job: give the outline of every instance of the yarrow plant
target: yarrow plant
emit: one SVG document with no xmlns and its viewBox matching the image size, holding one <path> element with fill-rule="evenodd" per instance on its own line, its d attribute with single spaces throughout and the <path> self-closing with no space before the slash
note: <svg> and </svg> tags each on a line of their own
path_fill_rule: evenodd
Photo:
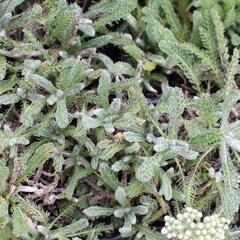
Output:
<svg viewBox="0 0 240 240">
<path fill-rule="evenodd" d="M 52 0 L 0 0 L 0 240 L 100 240 L 113 237 L 140 240 L 237 240 L 239 235 L 240 205 L 240 90 L 239 63 L 240 29 L 240 0 Z"/>
<path fill-rule="evenodd" d="M 162 228 L 161 233 L 167 236 L 168 239 L 176 238 L 180 240 L 224 240 L 226 236 L 226 232 L 229 230 L 229 225 L 231 221 L 227 219 L 216 214 L 209 216 L 203 217 L 203 214 L 195 209 L 191 208 L 192 207 L 187 207 L 184 213 L 179 213 L 175 219 L 175 217 L 167 216 L 164 217 L 165 223 L 165 227 Z"/>
</svg>

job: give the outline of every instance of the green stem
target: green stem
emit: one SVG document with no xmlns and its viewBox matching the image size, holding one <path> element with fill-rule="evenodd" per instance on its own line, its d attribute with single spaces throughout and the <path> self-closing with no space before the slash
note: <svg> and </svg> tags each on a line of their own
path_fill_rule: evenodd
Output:
<svg viewBox="0 0 240 240">
<path fill-rule="evenodd" d="M 4 116 L 1 121 L 1 125 L 3 123 L 11 111 L 13 107 L 14 104 L 12 104 Z"/>
<path fill-rule="evenodd" d="M 233 152 L 236 157 L 237 161 L 238 161 L 238 165 L 240 165 L 240 157 L 238 152 L 232 149 Z"/>
<path fill-rule="evenodd" d="M 215 149 L 217 145 L 213 145 L 213 146 L 209 148 L 206 152 L 202 154 L 197 163 L 194 169 L 190 180 L 189 181 L 187 191 L 187 196 L 189 195 L 188 193 L 192 190 L 191 187 L 195 178 L 197 171 L 200 165 L 206 156 Z M 188 202 L 186 202 L 187 205 L 192 205 Z"/>
<path fill-rule="evenodd" d="M 166 136 L 162 129 L 160 128 L 159 123 L 153 120 L 152 122 L 160 134 L 162 136 L 166 138 Z"/>
<path fill-rule="evenodd" d="M 63 211 L 49 224 L 47 228 L 50 230 L 61 217 L 65 215 L 68 211 L 76 205 L 78 205 L 76 204 L 80 202 L 78 201 L 76 202 L 75 202 L 64 209 L 64 211 Z"/>
<path fill-rule="evenodd" d="M 179 161 L 178 158 L 176 158 L 174 159 L 179 169 L 181 176 L 181 177 L 184 183 L 185 178 L 183 170 Z"/>
<path fill-rule="evenodd" d="M 193 178 L 196 173 L 198 168 L 206 156 L 212 151 L 216 148 L 216 145 L 214 145 L 211 147 L 203 154 L 202 155 L 199 159 L 199 161 L 197 163 L 192 176 Z"/>
</svg>

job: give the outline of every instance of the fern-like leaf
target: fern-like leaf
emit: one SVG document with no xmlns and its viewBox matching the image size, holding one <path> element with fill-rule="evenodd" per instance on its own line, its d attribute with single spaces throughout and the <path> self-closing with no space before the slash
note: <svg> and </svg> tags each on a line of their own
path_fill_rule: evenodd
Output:
<svg viewBox="0 0 240 240">
<path fill-rule="evenodd" d="M 66 190 L 66 195 L 67 199 L 71 199 L 75 189 L 79 180 L 91 174 L 94 170 L 90 168 L 83 169 L 79 169 L 79 168 L 80 167 L 76 166 L 73 174 L 70 181 L 68 186 Z"/>
<path fill-rule="evenodd" d="M 224 26 L 220 18 L 219 14 L 216 9 L 212 9 L 211 11 L 211 15 L 213 23 L 214 23 L 216 36 L 218 43 L 218 48 L 220 55 L 221 60 L 223 68 L 225 69 L 227 68 L 227 64 L 229 57 L 227 45 L 227 41 L 224 34 Z"/>
<path fill-rule="evenodd" d="M 38 148 L 28 162 L 28 166 L 26 169 L 19 178 L 18 178 L 16 183 L 19 184 L 22 180 L 23 182 L 24 178 L 32 174 L 37 168 L 51 157 L 53 153 L 54 147 L 55 146 L 51 143 L 48 143 L 44 144 Z"/>
<path fill-rule="evenodd" d="M 180 32 L 181 26 L 180 22 L 176 14 L 172 4 L 170 1 L 171 0 L 162 0 L 161 2 L 161 6 L 171 27 L 172 28 L 174 33 L 179 37 L 181 34 L 181 30 Z"/>
<path fill-rule="evenodd" d="M 130 14 L 132 10 L 136 7 L 136 1 L 134 0 L 127 0 L 129 1 L 124 0 L 120 0 L 116 1 L 117 0 L 113 0 L 110 2 L 110 6 L 112 6 L 107 10 L 109 11 L 105 11 L 105 14 L 96 21 L 93 23 L 93 27 L 97 29 L 108 24 L 110 24 L 115 21 L 119 20 L 125 17 L 129 14 Z"/>
<path fill-rule="evenodd" d="M 126 189 L 126 191 L 128 195 L 129 198 L 132 199 L 138 197 L 142 194 L 144 193 L 144 184 L 138 180 L 136 179 L 135 179 L 131 180 L 131 181 Z"/>
<path fill-rule="evenodd" d="M 239 61 L 239 53 L 237 49 L 234 49 L 231 61 L 228 65 L 227 69 L 227 73 L 225 77 L 225 94 L 227 95 L 231 92 L 233 87 L 234 87 L 235 83 L 234 78 L 237 73 L 239 65 L 238 63 Z"/>
<path fill-rule="evenodd" d="M 164 41 L 160 41 L 159 45 L 160 49 L 168 55 L 170 56 L 174 56 L 176 58 L 178 66 L 182 69 L 184 73 L 188 78 L 190 82 L 191 82 L 198 92 L 201 92 L 199 76 L 199 74 L 194 66 L 194 61 L 192 57 L 187 54 L 183 47 L 178 43 L 176 42 L 167 41 L 163 40 Z"/>
<path fill-rule="evenodd" d="M 101 176 L 105 183 L 109 185 L 109 186 L 115 190 L 116 190 L 120 184 L 115 175 L 111 170 L 108 165 L 107 163 L 101 163 L 99 167 L 99 171 L 101 175 Z"/>
</svg>

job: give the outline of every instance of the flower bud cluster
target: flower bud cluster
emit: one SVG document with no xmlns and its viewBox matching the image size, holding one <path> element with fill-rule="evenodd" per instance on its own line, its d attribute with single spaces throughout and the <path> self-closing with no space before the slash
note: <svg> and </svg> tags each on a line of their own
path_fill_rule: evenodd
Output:
<svg viewBox="0 0 240 240">
<path fill-rule="evenodd" d="M 181 214 L 178 214 L 176 218 L 169 216 L 165 216 L 164 221 L 165 219 L 165 227 L 163 227 L 161 233 L 167 236 L 168 239 L 191 240 L 224 240 L 226 232 L 229 228 L 230 221 L 216 214 L 202 218 L 203 217 L 202 213 L 194 209 L 187 207 L 185 212 Z"/>
</svg>

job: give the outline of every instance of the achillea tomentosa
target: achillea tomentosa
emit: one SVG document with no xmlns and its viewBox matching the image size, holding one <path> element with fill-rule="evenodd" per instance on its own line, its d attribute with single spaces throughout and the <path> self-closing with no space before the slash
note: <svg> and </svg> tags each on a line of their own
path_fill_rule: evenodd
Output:
<svg viewBox="0 0 240 240">
<path fill-rule="evenodd" d="M 187 207 L 185 212 L 182 214 L 178 214 L 176 218 L 169 216 L 165 216 L 165 227 L 163 227 L 161 232 L 165 235 L 170 239 L 174 238 L 186 240 L 224 240 L 226 232 L 229 228 L 230 221 L 223 217 L 219 217 L 219 215 L 215 214 L 211 216 L 207 216 L 202 219 L 202 213 L 194 209 Z"/>
</svg>

